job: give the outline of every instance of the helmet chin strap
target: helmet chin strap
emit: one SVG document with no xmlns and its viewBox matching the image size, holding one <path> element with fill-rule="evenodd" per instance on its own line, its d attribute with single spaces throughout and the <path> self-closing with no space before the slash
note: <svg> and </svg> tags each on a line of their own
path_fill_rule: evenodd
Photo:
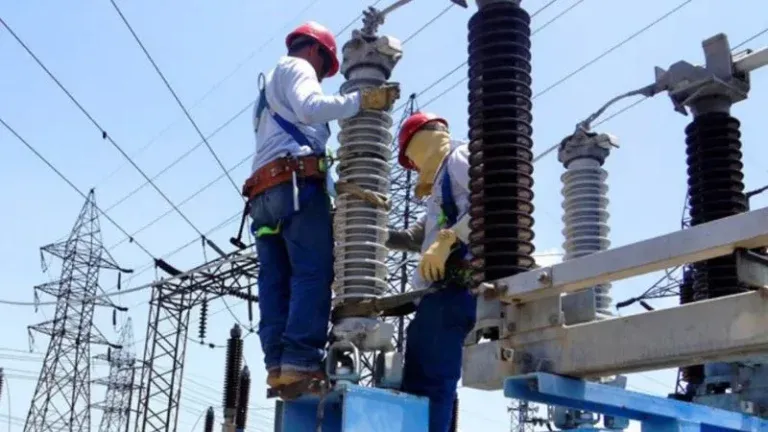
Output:
<svg viewBox="0 0 768 432">
<path fill-rule="evenodd" d="M 422 130 L 415 134 L 408 146 L 407 155 L 417 167 L 419 172 L 419 177 L 414 192 L 418 199 L 429 195 L 438 169 L 450 151 L 450 135 L 447 131 Z"/>
</svg>

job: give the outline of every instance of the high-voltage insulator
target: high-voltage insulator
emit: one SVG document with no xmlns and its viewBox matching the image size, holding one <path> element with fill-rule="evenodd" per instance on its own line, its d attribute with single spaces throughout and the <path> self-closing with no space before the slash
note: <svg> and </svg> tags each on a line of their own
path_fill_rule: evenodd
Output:
<svg viewBox="0 0 768 432">
<path fill-rule="evenodd" d="M 727 112 L 705 112 L 696 115 L 694 119 L 685 129 L 687 162 L 688 166 L 691 226 L 694 226 L 744 212 L 748 209 L 747 201 L 744 191 L 739 121 Z M 744 290 L 739 285 L 736 269 L 736 259 L 733 254 L 693 264 L 693 300 L 699 300 L 733 294 Z"/>
<path fill-rule="evenodd" d="M 655 90 L 668 92 L 676 111 L 686 114 L 688 108 L 695 119 L 685 128 L 688 183 L 688 201 L 691 226 L 696 226 L 745 212 L 749 207 L 744 188 L 739 121 L 729 114 L 733 105 L 747 98 L 750 87 L 750 71 L 768 65 L 768 50 L 746 51 L 734 54 L 725 34 L 718 34 L 702 42 L 706 61 L 700 66 L 684 61 L 675 62 L 668 70 L 656 68 Z M 756 412 L 768 411 L 768 403 L 750 388 L 752 382 L 762 382 L 764 378 L 752 374 L 760 368 L 745 365 L 751 360 L 743 358 L 741 364 L 717 363 L 689 366 L 681 369 L 681 377 L 687 383 L 683 397 L 698 402 L 738 411 L 748 402 Z M 736 254 L 693 263 L 688 270 L 689 276 L 681 288 L 681 304 L 738 293 L 747 289 L 738 280 Z M 716 396 L 725 393 L 729 387 L 733 393 L 723 397 Z"/>
<path fill-rule="evenodd" d="M 605 250 L 610 246 L 608 221 L 609 217 L 607 192 L 608 188 L 606 181 L 608 173 L 602 167 L 610 152 L 610 148 L 616 145 L 616 139 L 610 135 L 587 132 L 581 130 L 561 142 L 558 153 L 558 159 L 564 166 L 566 170 L 561 176 L 564 214 L 562 218 L 564 223 L 563 234 L 565 238 L 563 245 L 565 253 L 564 260 L 573 259 Z M 574 293 L 563 298 L 563 307 L 568 325 L 611 315 L 610 283 L 593 286 L 595 308 L 597 316 L 580 316 L 570 321 L 569 315 L 579 315 L 578 311 L 569 309 L 588 310 L 582 307 L 568 307 L 568 301 L 576 299 L 580 294 Z"/>
<path fill-rule="evenodd" d="M 5 378 L 4 375 L 4 369 L 2 368 L 0 368 L 0 399 L 2 398 L 4 383 Z"/>
<path fill-rule="evenodd" d="M 334 307 L 380 296 L 387 290 L 387 249 L 384 245 L 387 236 L 388 202 L 382 201 L 378 206 L 349 193 L 350 188 L 357 188 L 379 198 L 388 196 L 390 186 L 390 168 L 392 135 L 389 130 L 393 123 L 390 111 L 364 110 L 353 117 L 340 121 L 338 160 L 337 198 L 334 220 L 334 234 L 336 241 L 334 256 Z M 343 57 L 341 71 L 346 80 L 339 90 L 344 93 L 385 85 L 402 54 L 400 41 L 388 36 L 377 36 L 355 30 L 351 39 L 342 47 Z M 329 346 L 329 365 L 341 358 L 357 358 L 358 351 L 390 350 L 394 327 L 389 323 L 383 323 L 373 317 L 365 315 L 334 320 L 332 333 L 334 342 Z M 342 368 L 347 372 L 337 371 L 331 365 L 328 373 L 334 380 L 343 375 L 345 380 L 355 381 L 360 378 L 350 371 L 358 369 L 356 364 L 353 368 Z"/>
<path fill-rule="evenodd" d="M 243 432 L 245 429 L 247 418 L 249 400 L 250 386 L 250 375 L 248 367 L 244 366 L 240 374 L 238 389 L 238 397 L 235 421 L 236 432 Z"/>
<path fill-rule="evenodd" d="M 242 363 L 243 343 L 241 330 L 239 325 L 235 324 L 230 332 L 230 337 L 227 342 L 226 357 L 226 362 L 223 406 L 224 408 L 224 418 L 225 422 L 233 422 L 235 417 L 237 404 L 239 376 Z"/>
<path fill-rule="evenodd" d="M 203 299 L 200 307 L 198 335 L 201 344 L 204 342 L 206 334 L 207 328 L 207 324 L 208 304 L 207 299 Z"/>
<path fill-rule="evenodd" d="M 476 281 L 493 280 L 526 271 L 533 266 L 533 195 L 531 72 L 530 15 L 513 1 L 480 2 L 480 9 L 469 20 L 469 142 L 471 191 L 470 205 L 471 223 L 470 247 L 474 257 L 474 277 Z"/>
<path fill-rule="evenodd" d="M 687 106 L 695 118 L 685 129 L 688 173 L 688 191 L 691 222 L 693 226 L 745 212 L 748 208 L 747 199 L 744 191 L 739 121 L 730 115 L 731 106 L 746 98 L 750 87 L 749 71 L 763 65 L 762 54 L 753 56 L 746 54 L 733 56 L 727 37 L 723 34 L 718 34 L 702 42 L 707 62 L 701 66 L 682 61 L 676 62 L 667 70 L 657 68 L 655 86 L 658 91 L 667 90 L 677 111 L 685 114 Z M 695 263 L 692 267 L 693 279 L 692 291 L 693 301 L 722 296 L 741 291 L 736 274 L 736 258 L 730 255 Z"/>
<path fill-rule="evenodd" d="M 213 432 L 214 423 L 215 419 L 215 416 L 213 407 L 209 407 L 206 413 L 205 419 L 204 422 L 204 432 Z"/>
<path fill-rule="evenodd" d="M 387 272 L 386 262 L 387 250 L 384 246 L 387 230 L 388 209 L 375 206 L 348 193 L 340 193 L 335 202 L 334 232 L 337 243 L 335 249 L 335 278 L 333 286 L 337 301 L 365 298 L 381 295 L 387 288 L 386 280 Z M 340 121 L 339 144 L 337 155 L 338 184 L 350 183 L 383 196 L 388 195 L 392 136 L 389 130 L 393 123 L 390 112 L 365 110 L 353 117 Z M 342 47 L 343 57 L 341 71 L 346 79 L 339 90 L 343 94 L 385 84 L 402 54 L 398 40 L 385 36 L 377 38 L 355 31 L 350 40 Z"/>
</svg>

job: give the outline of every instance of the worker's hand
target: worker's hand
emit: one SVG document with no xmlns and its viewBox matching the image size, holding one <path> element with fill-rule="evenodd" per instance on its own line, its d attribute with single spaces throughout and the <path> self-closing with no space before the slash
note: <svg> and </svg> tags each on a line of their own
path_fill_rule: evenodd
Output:
<svg viewBox="0 0 768 432">
<path fill-rule="evenodd" d="M 433 282 L 443 279 L 445 274 L 445 264 L 453 246 L 457 239 L 456 235 L 451 229 L 442 229 L 438 234 L 437 238 L 422 255 L 418 268 L 420 274 L 423 279 L 429 282 Z"/>
<path fill-rule="evenodd" d="M 400 96 L 400 88 L 398 83 L 389 83 L 378 87 L 368 88 L 361 91 L 361 109 L 380 110 L 386 111 L 391 109 L 394 103 Z"/>
</svg>

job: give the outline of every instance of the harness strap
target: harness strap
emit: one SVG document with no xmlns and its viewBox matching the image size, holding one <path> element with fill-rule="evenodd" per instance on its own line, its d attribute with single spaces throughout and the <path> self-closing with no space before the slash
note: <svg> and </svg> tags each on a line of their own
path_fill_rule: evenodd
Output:
<svg viewBox="0 0 768 432">
<path fill-rule="evenodd" d="M 446 276 L 442 283 L 454 283 L 464 286 L 468 286 L 471 271 L 468 263 L 465 258 L 468 252 L 468 247 L 463 241 L 458 241 L 457 244 L 451 252 L 446 262 Z M 449 169 L 445 165 L 442 177 L 441 192 L 442 198 L 441 207 L 441 213 L 439 216 L 438 223 L 442 229 L 449 228 L 457 223 L 459 214 L 458 208 L 453 194 Z"/>
<path fill-rule="evenodd" d="M 271 108 L 267 100 L 265 88 L 265 79 L 262 72 L 258 79 L 260 90 L 259 102 L 258 102 L 255 113 L 254 130 L 258 131 L 258 122 L 262 114 L 265 109 L 269 112 L 271 116 L 281 129 L 289 135 L 294 141 L 300 145 L 310 147 L 314 153 L 322 156 L 324 152 L 314 146 L 304 133 L 295 125 L 281 116 Z M 326 122 L 325 126 L 330 134 L 330 127 Z"/>
<path fill-rule="evenodd" d="M 317 172 L 325 174 L 329 167 L 329 160 L 332 164 L 332 155 L 328 152 L 324 152 L 312 145 L 311 141 L 307 137 L 298 127 L 281 116 L 271 108 L 267 100 L 265 88 L 266 84 L 264 73 L 259 73 L 258 82 L 260 92 L 258 102 L 256 105 L 254 113 L 254 133 L 258 132 L 258 125 L 264 110 L 267 110 L 273 119 L 282 130 L 290 136 L 299 145 L 309 147 L 316 155 L 320 156 L 317 161 Z M 250 182 L 254 181 L 258 183 L 260 173 L 257 171 L 246 182 L 244 189 L 244 193 L 249 200 L 263 189 L 288 180 L 288 177 L 280 176 L 281 173 L 272 173 L 270 184 L 264 185 L 260 188 L 258 186 L 251 188 Z M 280 221 L 275 227 L 264 226 L 258 227 L 252 226 L 252 230 L 257 238 L 267 235 L 276 235 L 280 233 L 281 227 Z M 327 122 L 325 126 L 330 135 L 330 128 Z M 294 174 L 297 170 L 293 167 L 290 171 Z M 305 171 L 302 165 L 299 170 L 301 172 Z M 328 182 L 330 176 L 324 176 Z M 246 188 L 251 189 L 246 192 Z M 298 162 L 302 163 L 301 158 Z"/>
</svg>

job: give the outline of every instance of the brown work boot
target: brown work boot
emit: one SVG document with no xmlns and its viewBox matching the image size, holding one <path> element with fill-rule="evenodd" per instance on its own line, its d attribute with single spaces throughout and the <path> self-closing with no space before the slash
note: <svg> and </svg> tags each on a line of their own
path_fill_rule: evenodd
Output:
<svg viewBox="0 0 768 432">
<path fill-rule="evenodd" d="M 312 371 L 305 371 L 289 370 L 291 369 L 282 371 L 280 376 L 279 381 L 281 385 L 289 385 L 297 382 L 316 379 L 317 380 L 323 380 L 326 378 L 325 374 L 322 370 Z"/>
<path fill-rule="evenodd" d="M 269 387 L 274 388 L 280 385 L 281 385 L 280 378 L 281 380 L 281 374 L 280 369 L 273 369 L 268 371 L 267 380 L 266 378 L 266 383 Z"/>
</svg>

